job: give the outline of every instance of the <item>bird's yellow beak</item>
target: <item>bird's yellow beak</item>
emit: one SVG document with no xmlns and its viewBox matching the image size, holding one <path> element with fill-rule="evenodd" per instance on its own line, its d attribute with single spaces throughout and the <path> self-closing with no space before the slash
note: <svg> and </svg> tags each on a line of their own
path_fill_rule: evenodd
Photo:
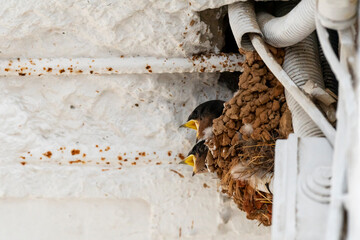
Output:
<svg viewBox="0 0 360 240">
<path fill-rule="evenodd" d="M 195 167 L 196 158 L 195 156 L 191 154 L 192 155 L 190 155 L 181 162 L 179 163 L 181 164 L 185 164 L 189 165 L 193 167 L 193 172 L 192 176 L 194 176 L 196 172 L 196 165 Z"/>
<path fill-rule="evenodd" d="M 196 130 L 198 130 L 199 124 L 197 120 L 191 120 L 189 121 L 179 127 L 184 127 Z"/>
<path fill-rule="evenodd" d="M 187 157 L 181 162 L 179 163 L 182 164 L 186 164 L 194 167 L 195 159 L 196 159 L 194 155 L 190 154 L 192 155 L 190 155 Z"/>
</svg>

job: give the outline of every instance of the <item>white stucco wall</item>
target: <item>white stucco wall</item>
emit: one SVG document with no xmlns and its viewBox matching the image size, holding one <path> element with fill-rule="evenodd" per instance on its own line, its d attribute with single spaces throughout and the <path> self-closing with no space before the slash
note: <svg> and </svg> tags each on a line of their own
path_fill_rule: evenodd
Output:
<svg viewBox="0 0 360 240">
<path fill-rule="evenodd" d="M 268 239 L 270 229 L 257 226 L 256 222 L 246 220 L 245 215 L 219 193 L 216 176 L 208 175 L 191 176 L 191 168 L 177 164 L 180 160 L 179 154 L 185 155 L 194 143 L 194 133 L 178 127 L 197 104 L 210 99 L 228 99 L 232 93 L 217 84 L 218 74 L 144 74 L 140 75 L 12 77 L 0 78 L 0 200 L 0 239 L 7 239 L 141 239 L 210 239 Z M 200 22 L 196 11 L 229 3 L 234 1 L 188 1 L 68 1 L 27 1 L 20 5 L 18 1 L 4 1 L 0 10 L 0 58 L 30 57 L 68 57 L 161 56 L 167 57 L 186 56 L 203 51 L 217 51 L 211 43 L 211 36 L 205 24 Z M 80 150 L 79 154 L 72 155 L 72 150 Z M 51 152 L 51 157 L 44 156 L 46 152 Z M 172 170 L 182 173 L 182 177 Z"/>
</svg>

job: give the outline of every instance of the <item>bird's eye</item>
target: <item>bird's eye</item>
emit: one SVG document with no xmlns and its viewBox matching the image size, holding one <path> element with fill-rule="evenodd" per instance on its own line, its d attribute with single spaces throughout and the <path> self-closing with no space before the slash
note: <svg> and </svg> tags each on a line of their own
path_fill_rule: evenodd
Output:
<svg viewBox="0 0 360 240">
<path fill-rule="evenodd" d="M 194 114 L 195 118 L 197 118 L 199 114 L 197 110 Z"/>
</svg>

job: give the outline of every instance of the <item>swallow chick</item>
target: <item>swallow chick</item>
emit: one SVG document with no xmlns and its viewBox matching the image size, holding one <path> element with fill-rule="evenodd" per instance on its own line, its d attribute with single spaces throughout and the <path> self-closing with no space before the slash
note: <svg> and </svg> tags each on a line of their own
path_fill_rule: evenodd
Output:
<svg viewBox="0 0 360 240">
<path fill-rule="evenodd" d="M 188 156 L 181 162 L 179 163 L 189 165 L 193 167 L 193 172 L 192 176 L 193 176 L 198 173 L 203 173 L 208 171 L 206 164 L 206 159 L 208 151 L 208 147 L 204 144 L 206 140 L 202 140 L 196 144 L 188 154 Z"/>
<path fill-rule="evenodd" d="M 224 105 L 224 101 L 220 100 L 212 100 L 203 103 L 196 107 L 191 114 L 190 114 L 186 123 L 179 127 L 186 127 L 197 131 L 196 137 L 196 141 L 197 141 L 209 138 L 212 134 L 212 121 L 216 118 L 220 117 L 223 111 Z"/>
</svg>

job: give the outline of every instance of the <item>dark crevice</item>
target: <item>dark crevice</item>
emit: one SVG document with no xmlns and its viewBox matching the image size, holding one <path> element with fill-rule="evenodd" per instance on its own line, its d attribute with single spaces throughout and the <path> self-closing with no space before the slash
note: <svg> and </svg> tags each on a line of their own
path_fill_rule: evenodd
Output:
<svg viewBox="0 0 360 240">
<path fill-rule="evenodd" d="M 225 42 L 224 46 L 221 50 L 221 52 L 226 53 L 239 53 L 238 47 L 237 45 L 230 26 L 229 21 L 229 20 L 227 13 L 224 17 L 223 26 L 224 36 Z M 224 72 L 220 74 L 219 81 L 218 79 L 219 83 L 220 84 L 225 86 L 233 92 L 236 92 L 238 89 L 238 83 L 241 72 Z"/>
<path fill-rule="evenodd" d="M 226 53 L 239 53 L 238 48 L 234 37 L 229 23 L 229 19 L 227 13 L 224 18 L 224 24 L 223 28 L 224 30 L 225 44 L 223 48 L 222 47 L 221 52 Z"/>
<path fill-rule="evenodd" d="M 214 45 L 223 53 L 239 53 L 238 47 L 234 38 L 229 22 L 227 11 L 227 7 L 222 7 L 217 9 L 209 9 L 199 12 L 200 18 L 201 21 L 207 24 L 209 29 L 213 35 L 211 40 Z M 219 84 L 225 86 L 233 92 L 238 91 L 238 83 L 241 72 L 222 72 L 218 80 Z"/>
</svg>

